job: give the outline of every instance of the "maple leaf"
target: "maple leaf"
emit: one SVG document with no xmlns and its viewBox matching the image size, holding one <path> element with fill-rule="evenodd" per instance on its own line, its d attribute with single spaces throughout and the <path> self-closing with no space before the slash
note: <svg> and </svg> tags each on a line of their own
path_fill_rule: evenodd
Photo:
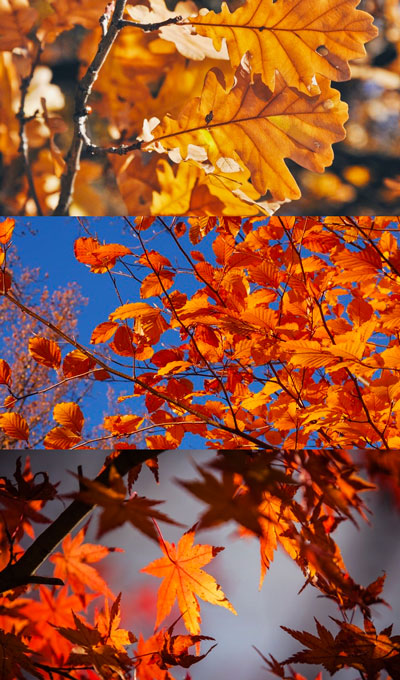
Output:
<svg viewBox="0 0 400 680">
<path fill-rule="evenodd" d="M 120 610 L 121 592 L 119 594 L 113 603 L 110 610 L 108 599 L 105 597 L 105 603 L 104 610 L 100 612 L 95 616 L 96 622 L 96 627 L 105 642 L 109 642 L 119 651 L 125 652 L 125 647 L 133 643 L 137 640 L 133 633 L 124 629 L 119 628 L 120 620 L 121 619 Z"/>
<path fill-rule="evenodd" d="M 50 559 L 55 565 L 54 572 L 55 577 L 61 578 L 63 581 L 67 581 L 73 591 L 84 598 L 86 588 L 113 598 L 113 594 L 102 577 L 94 567 L 90 566 L 90 563 L 99 561 L 115 550 L 121 550 L 83 542 L 87 530 L 87 526 L 79 531 L 73 539 L 69 533 L 62 543 L 62 553 L 58 552 L 51 556 Z"/>
<path fill-rule="evenodd" d="M 2 670 L 2 676 L 3 680 L 13 680 L 16 678 L 23 678 L 21 670 L 23 669 L 35 677 L 42 679 L 42 674 L 35 667 L 29 652 L 29 648 L 25 644 L 20 637 L 12 633 L 6 633 L 0 630 L 0 667 Z"/>
<path fill-rule="evenodd" d="M 110 680 L 117 675 L 123 680 L 126 678 L 126 674 L 132 666 L 133 662 L 128 656 L 125 651 L 122 651 L 111 644 L 104 643 L 104 639 L 99 630 L 89 626 L 73 613 L 75 629 L 60 627 L 57 629 L 61 635 L 74 644 L 68 660 L 72 664 L 93 666 L 103 680 Z"/>
<path fill-rule="evenodd" d="M 210 70 L 206 77 L 201 97 L 187 103 L 176 120 L 168 115 L 150 132 L 144 132 L 142 148 L 147 150 L 168 151 L 174 161 L 193 159 L 197 162 L 209 161 L 213 166 L 224 168 L 231 158 L 236 169 L 241 169 L 243 164 L 250 170 L 252 182 L 259 195 L 269 191 L 273 200 L 295 199 L 301 195 L 295 181 L 284 162 L 284 158 L 290 158 L 310 170 L 320 172 L 332 162 L 333 156 L 331 144 L 344 138 L 343 124 L 347 118 L 347 106 L 340 101 L 338 92 L 329 88 L 329 81 L 319 78 L 321 93 L 315 97 L 308 97 L 287 86 L 280 75 L 276 75 L 276 85 L 273 93 L 258 79 L 251 85 L 247 63 L 243 60 L 235 74 L 235 86 L 227 93 L 223 74 L 217 69 Z"/>
<path fill-rule="evenodd" d="M 154 508 L 154 506 L 162 502 L 135 495 L 126 500 L 127 490 L 122 478 L 112 464 L 109 473 L 109 486 L 80 476 L 81 483 L 88 489 L 78 493 L 77 497 L 87 503 L 99 505 L 104 509 L 99 518 L 97 537 L 129 521 L 135 527 L 154 540 L 158 541 L 158 536 L 154 526 L 154 520 L 162 521 L 179 526 L 183 526 Z"/>
<path fill-rule="evenodd" d="M 165 579 L 163 580 L 158 593 L 156 628 L 169 615 L 176 598 L 186 627 L 190 633 L 195 635 L 200 633 L 200 608 L 196 595 L 207 602 L 224 607 L 236 614 L 235 610 L 213 577 L 200 568 L 209 562 L 224 548 L 207 545 L 193 545 L 195 530 L 191 529 L 183 534 L 177 545 L 164 540 L 160 540 L 160 547 L 165 556 L 155 560 L 140 571 Z"/>
<path fill-rule="evenodd" d="M 225 38 L 232 67 L 237 68 L 244 53 L 249 51 L 252 74 L 261 74 L 265 84 L 273 91 L 278 70 L 288 86 L 312 96 L 321 92 L 315 76 L 320 75 L 335 81 L 349 80 L 351 74 L 348 61 L 365 55 L 364 43 L 377 36 L 378 31 L 372 24 L 373 19 L 369 14 L 355 9 L 360 0 L 347 0 L 338 5 L 335 0 L 321 0 L 317 3 L 307 0 L 248 0 L 232 13 L 224 1 L 220 12 L 201 12 L 199 16 L 188 20 L 200 35 L 211 37 L 216 49 L 220 49 Z"/>
</svg>

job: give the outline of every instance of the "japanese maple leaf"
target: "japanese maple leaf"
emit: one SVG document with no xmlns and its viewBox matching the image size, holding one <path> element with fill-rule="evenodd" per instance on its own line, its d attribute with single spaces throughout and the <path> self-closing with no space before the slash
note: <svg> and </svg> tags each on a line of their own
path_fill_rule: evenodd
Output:
<svg viewBox="0 0 400 680">
<path fill-rule="evenodd" d="M 200 633 L 200 626 L 201 618 L 199 612 L 200 608 L 196 595 L 202 599 L 216 605 L 224 607 L 236 614 L 235 610 L 213 577 L 200 568 L 209 562 L 224 548 L 207 545 L 193 545 L 195 532 L 193 528 L 183 534 L 177 545 L 161 539 L 160 544 L 161 549 L 165 556 L 154 561 L 141 570 L 142 571 L 164 579 L 158 591 L 157 613 L 156 628 L 169 615 L 176 598 L 186 627 L 190 633 L 195 635 Z"/>
<path fill-rule="evenodd" d="M 54 554 L 50 559 L 55 564 L 54 575 L 68 582 L 72 590 L 77 594 L 83 597 L 87 588 L 88 587 L 94 591 L 114 599 L 113 595 L 106 583 L 94 567 L 89 566 L 89 562 L 96 562 L 102 559 L 115 550 L 122 552 L 122 550 L 117 548 L 110 548 L 100 545 L 85 543 L 83 541 L 86 532 L 86 528 L 82 528 L 73 539 L 71 535 L 67 535 L 62 544 L 63 552 Z"/>
<path fill-rule="evenodd" d="M 173 520 L 153 507 L 162 502 L 135 495 L 126 500 L 127 488 L 115 467 L 111 465 L 110 469 L 108 486 L 80 476 L 81 483 L 88 488 L 78 493 L 77 497 L 85 502 L 101 506 L 103 510 L 100 516 L 97 538 L 101 537 L 104 533 L 129 522 L 143 533 L 154 540 L 159 540 L 152 520 L 154 519 L 181 526 L 181 524 Z"/>
</svg>

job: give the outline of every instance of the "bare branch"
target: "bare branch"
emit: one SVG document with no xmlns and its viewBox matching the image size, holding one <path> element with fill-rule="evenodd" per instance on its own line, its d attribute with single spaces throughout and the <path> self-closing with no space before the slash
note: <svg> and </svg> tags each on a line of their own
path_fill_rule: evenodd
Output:
<svg viewBox="0 0 400 680">
<path fill-rule="evenodd" d="M 38 216 L 42 216 L 43 214 L 39 200 L 36 191 L 32 172 L 29 160 L 29 146 L 26 131 L 26 123 L 33 118 L 26 117 L 25 110 L 26 99 L 33 76 L 36 68 L 39 63 L 43 48 L 39 43 L 35 57 L 32 60 L 31 67 L 28 75 L 22 78 L 20 88 L 21 95 L 20 106 L 16 116 L 19 122 L 19 131 L 20 143 L 18 151 L 21 153 L 23 159 L 25 172 L 28 182 L 30 194 L 35 204 Z"/>
<path fill-rule="evenodd" d="M 61 216 L 67 214 L 72 198 L 76 176 L 80 166 L 80 159 L 84 144 L 91 146 L 86 130 L 86 126 L 88 114 L 87 109 L 87 103 L 94 84 L 114 42 L 120 30 L 119 23 L 122 19 L 127 0 L 116 0 L 115 7 L 111 20 L 107 29 L 104 14 L 101 18 L 102 34 L 96 53 L 85 74 L 78 85 L 78 89 L 75 99 L 74 125 L 73 138 L 66 159 L 66 170 L 61 179 L 61 190 L 58 204 L 53 215 Z"/>
</svg>

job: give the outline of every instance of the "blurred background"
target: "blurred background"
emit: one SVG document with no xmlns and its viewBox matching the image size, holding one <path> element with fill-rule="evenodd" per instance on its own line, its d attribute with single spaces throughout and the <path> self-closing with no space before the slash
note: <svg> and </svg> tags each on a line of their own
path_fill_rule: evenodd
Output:
<svg viewBox="0 0 400 680">
<path fill-rule="evenodd" d="M 280 661 L 300 649 L 300 645 L 281 629 L 280 624 L 298 630 L 315 631 L 314 616 L 335 635 L 338 629 L 328 616 L 341 618 L 334 604 L 318 596 L 320 592 L 309 585 L 298 595 L 305 581 L 300 569 L 279 548 L 266 576 L 262 590 L 258 591 L 259 573 L 259 551 L 256 539 L 243 540 L 235 537 L 235 526 L 233 522 L 220 528 L 198 532 L 196 542 L 226 547 L 206 568 L 220 584 L 237 611 L 237 617 L 225 609 L 201 602 L 202 633 L 216 638 L 218 645 L 205 660 L 190 669 L 193 680 L 224 680 L 267 680 L 272 677 L 264 667 L 263 661 L 251 646 L 255 645 L 265 656 L 271 654 Z M 386 494 L 373 492 L 364 498 L 373 511 L 370 525 L 361 521 L 359 530 L 350 522 L 343 522 L 334 534 L 350 574 L 364 587 L 385 571 L 387 575 L 383 596 L 392 608 L 379 605 L 372 607 L 373 618 L 377 631 L 394 622 L 393 634 L 400 634 L 400 595 L 398 577 L 400 550 L 398 535 L 399 517 Z M 123 548 L 126 552 L 111 554 L 95 566 L 102 574 L 115 594 L 122 591 L 122 625 L 136 634 L 152 635 L 156 608 L 156 593 L 161 580 L 138 571 L 161 554 L 156 544 L 128 525 L 102 536 L 103 545 Z M 156 483 L 149 470 L 143 470 L 135 487 L 139 495 L 167 501 L 159 508 L 176 520 L 193 525 L 202 509 L 201 504 L 175 483 L 174 478 L 191 480 L 198 477 L 193 463 L 202 464 L 212 458 L 211 453 L 201 450 L 174 450 L 160 455 L 160 485 Z M 67 471 L 77 472 L 78 463 L 83 466 L 83 475 L 90 477 L 96 475 L 104 461 L 104 452 L 30 452 L 33 473 L 46 469 L 52 482 L 61 481 L 59 491 L 67 493 L 76 490 L 76 481 Z M 10 451 L 0 457 L 0 474 L 10 476 L 14 473 L 17 454 Z M 177 542 L 183 530 L 163 524 L 161 528 L 166 539 Z M 65 507 L 57 500 L 47 504 L 45 515 L 55 518 Z M 321 669 L 316 666 L 297 665 L 296 670 L 312 680 Z M 356 670 L 342 670 L 335 675 L 336 680 L 360 680 Z M 96 510 L 85 540 L 96 543 Z M 172 675 L 178 680 L 183 680 L 187 671 L 183 669 L 172 670 Z M 180 615 L 176 605 L 165 623 L 170 624 Z M 52 564 L 43 565 L 38 574 L 50 575 Z M 176 628 L 177 633 L 184 632 L 181 621 Z M 360 617 L 355 615 L 353 622 L 361 626 Z M 324 670 L 321 677 L 326 680 L 330 676 Z"/>
</svg>

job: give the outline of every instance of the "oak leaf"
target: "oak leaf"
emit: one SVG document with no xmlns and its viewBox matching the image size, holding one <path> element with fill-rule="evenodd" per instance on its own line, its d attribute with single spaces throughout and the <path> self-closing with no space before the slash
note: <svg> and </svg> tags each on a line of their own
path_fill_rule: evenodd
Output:
<svg viewBox="0 0 400 680">
<path fill-rule="evenodd" d="M 200 608 L 196 595 L 206 601 L 226 608 L 236 615 L 236 612 L 213 577 L 200 568 L 209 562 L 224 548 L 207 545 L 193 545 L 195 530 L 191 529 L 183 534 L 177 545 L 162 539 L 160 543 L 160 547 L 165 556 L 154 561 L 141 570 L 142 571 L 164 579 L 158 592 L 156 629 L 169 614 L 176 598 L 186 627 L 190 633 L 195 635 L 200 633 Z"/>
<path fill-rule="evenodd" d="M 215 49 L 220 49 L 226 39 L 232 68 L 237 68 L 244 53 L 249 51 L 252 74 L 261 74 L 264 83 L 273 91 L 277 70 L 288 85 L 308 95 L 319 94 L 320 88 L 315 76 L 320 75 L 335 81 L 349 80 L 351 75 L 348 60 L 365 56 L 364 43 L 377 36 L 378 31 L 372 24 L 372 15 L 355 9 L 360 0 L 346 0 L 338 5 L 337 0 L 320 0 L 317 4 L 311 0 L 249 0 L 243 5 L 231 13 L 227 4 L 222 2 L 221 12 L 200 12 L 199 16 L 188 20 L 200 35 L 212 37 Z"/>
<path fill-rule="evenodd" d="M 182 109 L 177 119 L 168 115 L 151 131 L 144 132 L 142 148 L 160 152 L 168 151 L 173 161 L 192 160 L 198 163 L 210 162 L 213 167 L 224 168 L 231 163 L 235 171 L 245 166 L 249 169 L 254 187 L 259 194 L 264 194 L 269 190 L 273 200 L 294 199 L 300 197 L 300 190 L 283 160 L 288 157 L 307 169 L 320 172 L 333 161 L 332 143 L 339 141 L 345 136 L 343 125 L 347 118 L 347 105 L 340 101 L 338 92 L 330 88 L 328 79 L 317 77 L 321 93 L 314 97 L 308 97 L 287 86 L 280 75 L 276 76 L 275 91 L 271 92 L 258 77 L 251 85 L 248 66 L 243 59 L 235 75 L 235 86 L 227 93 L 222 72 L 217 69 L 210 70 L 206 77 L 201 97 L 189 101 Z"/>
</svg>

